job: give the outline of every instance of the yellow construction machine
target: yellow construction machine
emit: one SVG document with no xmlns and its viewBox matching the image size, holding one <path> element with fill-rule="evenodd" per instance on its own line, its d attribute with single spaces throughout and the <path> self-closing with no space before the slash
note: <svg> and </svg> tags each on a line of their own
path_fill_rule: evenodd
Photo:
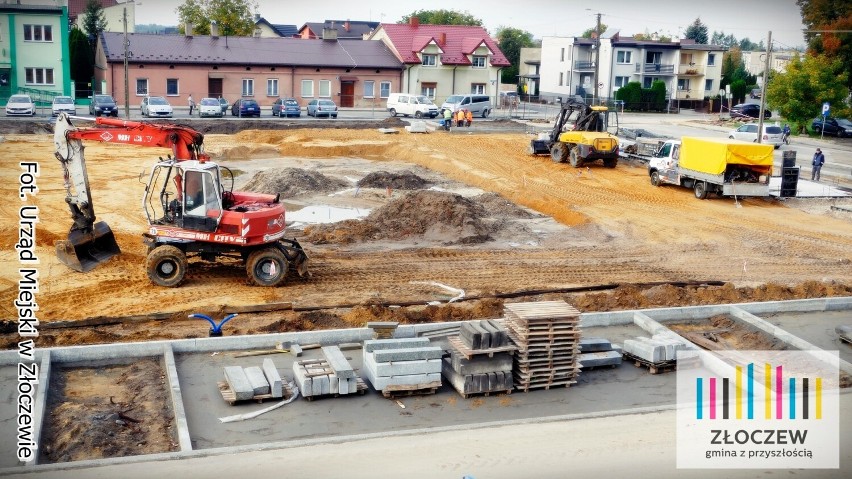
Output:
<svg viewBox="0 0 852 479">
<path fill-rule="evenodd" d="M 617 164 L 619 153 L 618 141 L 615 135 L 618 130 L 618 118 L 617 111 L 611 111 L 605 106 L 591 106 L 579 100 L 572 99 L 562 103 L 553 128 L 549 134 L 545 133 L 530 142 L 529 153 L 536 155 L 550 155 L 554 162 L 560 163 L 568 161 L 575 167 L 581 167 L 586 163 L 601 159 L 605 167 L 614 168 Z"/>
</svg>

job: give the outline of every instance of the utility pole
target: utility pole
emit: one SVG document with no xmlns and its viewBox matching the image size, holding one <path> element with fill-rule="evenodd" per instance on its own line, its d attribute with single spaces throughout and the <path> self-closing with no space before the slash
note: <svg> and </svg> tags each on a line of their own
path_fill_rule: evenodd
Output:
<svg viewBox="0 0 852 479">
<path fill-rule="evenodd" d="M 124 6 L 123 13 L 124 35 L 124 102 L 125 118 L 129 119 L 130 115 L 129 110 L 129 90 L 128 67 L 129 45 L 127 26 L 127 11 L 126 6 Z"/>
<path fill-rule="evenodd" d="M 598 101 L 599 87 L 599 63 L 600 53 L 601 17 L 602 13 L 597 13 L 596 33 L 595 44 L 595 66 L 594 73 L 595 71 L 594 80 L 594 101 Z"/>
<path fill-rule="evenodd" d="M 766 90 L 768 79 L 770 64 L 770 58 L 772 46 L 772 34 L 769 30 L 767 40 L 767 48 L 765 56 L 765 61 L 763 75 L 763 80 L 761 88 L 761 99 L 759 112 L 758 133 L 757 142 L 762 143 L 765 104 L 766 98 Z"/>
</svg>

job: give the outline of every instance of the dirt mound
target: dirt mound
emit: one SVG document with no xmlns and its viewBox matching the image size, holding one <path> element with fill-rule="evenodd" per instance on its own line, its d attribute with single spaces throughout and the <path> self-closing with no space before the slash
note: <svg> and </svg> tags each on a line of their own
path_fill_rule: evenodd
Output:
<svg viewBox="0 0 852 479">
<path fill-rule="evenodd" d="M 365 327 L 368 322 L 379 321 L 394 321 L 404 324 L 413 324 L 470 320 L 475 319 L 490 319 L 502 317 L 503 309 L 503 301 L 499 299 L 484 299 L 473 303 L 465 304 L 432 305 L 423 307 L 391 308 L 380 305 L 373 305 L 357 306 L 341 318 L 351 327 Z"/>
<path fill-rule="evenodd" d="M 0 133 L 5 134 L 32 134 L 53 133 L 53 126 L 52 122 L 46 121 L 33 121 L 11 120 L 0 120 Z"/>
<path fill-rule="evenodd" d="M 305 232 L 309 241 L 316 244 L 337 243 L 345 244 L 355 242 L 385 239 L 390 240 L 400 240 L 418 237 L 446 244 L 477 244 L 489 240 L 489 225 L 482 219 L 488 215 L 483 208 L 473 201 L 456 194 L 432 191 L 419 191 L 393 200 L 369 214 L 364 220 L 351 220 L 306 228 Z"/>
<path fill-rule="evenodd" d="M 258 172 L 241 188 L 246 191 L 269 194 L 280 194 L 282 198 L 290 198 L 309 193 L 328 192 L 335 191 L 350 185 L 343 180 L 330 178 L 318 172 L 294 168 L 287 168 L 283 169 L 272 169 Z"/>
<path fill-rule="evenodd" d="M 473 200 L 479 204 L 492 216 L 497 216 L 522 219 L 526 219 L 538 216 L 526 209 L 520 207 L 496 193 L 488 192 L 473 198 Z"/>
<path fill-rule="evenodd" d="M 370 173 L 357 182 L 357 186 L 365 188 L 389 188 L 399 190 L 413 190 L 422 189 L 428 186 L 430 182 L 418 176 L 409 170 L 398 173 L 393 173 L 385 171 L 379 171 Z"/>
</svg>

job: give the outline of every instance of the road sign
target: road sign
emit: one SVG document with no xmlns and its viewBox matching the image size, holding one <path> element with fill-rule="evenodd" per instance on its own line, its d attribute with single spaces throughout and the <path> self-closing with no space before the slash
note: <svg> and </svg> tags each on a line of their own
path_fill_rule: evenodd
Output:
<svg viewBox="0 0 852 479">
<path fill-rule="evenodd" d="M 719 91 L 719 95 L 721 98 L 725 98 L 726 96 L 726 90 L 724 89 L 720 89 Z"/>
<path fill-rule="evenodd" d="M 829 102 L 825 102 L 822 106 L 822 115 L 824 116 L 828 116 L 830 110 L 830 106 Z"/>
</svg>

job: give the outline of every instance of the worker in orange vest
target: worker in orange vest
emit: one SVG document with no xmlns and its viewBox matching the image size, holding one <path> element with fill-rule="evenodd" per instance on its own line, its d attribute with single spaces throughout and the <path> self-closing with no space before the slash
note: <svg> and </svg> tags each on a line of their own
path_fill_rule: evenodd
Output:
<svg viewBox="0 0 852 479">
<path fill-rule="evenodd" d="M 465 114 L 466 122 L 466 126 L 469 127 L 471 126 L 473 117 L 472 113 L 470 110 L 466 110 Z"/>
<path fill-rule="evenodd" d="M 465 110 L 461 109 L 457 111 L 456 116 L 456 127 L 460 127 L 464 126 L 465 120 Z"/>
</svg>

